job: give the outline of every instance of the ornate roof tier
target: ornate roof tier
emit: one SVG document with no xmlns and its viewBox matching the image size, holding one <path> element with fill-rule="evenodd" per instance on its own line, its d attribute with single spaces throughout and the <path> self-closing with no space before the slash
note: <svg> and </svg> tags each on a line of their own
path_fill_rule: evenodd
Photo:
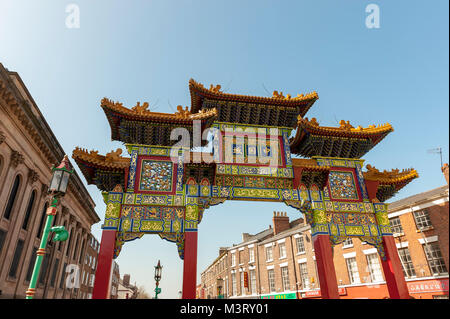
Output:
<svg viewBox="0 0 450 319">
<path fill-rule="evenodd" d="M 106 156 L 99 155 L 97 151 L 91 150 L 89 153 L 87 150 L 76 147 L 73 152 L 72 157 L 75 160 L 86 179 L 89 184 L 93 184 L 103 191 L 111 191 L 118 183 L 125 189 L 125 170 L 130 166 L 130 158 L 121 157 L 122 150 L 118 149 L 106 154 Z"/>
<path fill-rule="evenodd" d="M 398 169 L 394 169 L 390 171 L 385 170 L 382 172 L 375 168 L 370 165 L 366 165 L 367 171 L 363 173 L 365 180 L 379 182 L 377 191 L 376 196 L 379 201 L 384 202 L 395 195 L 396 193 L 414 179 L 419 177 L 418 172 L 413 169 L 404 169 L 401 171 Z"/>
<path fill-rule="evenodd" d="M 292 158 L 292 165 L 295 170 L 301 170 L 301 174 L 300 183 L 303 183 L 309 189 L 313 184 L 318 185 L 319 189 L 323 189 L 327 183 L 330 170 L 330 166 L 318 166 L 316 159 L 304 159 Z"/>
<path fill-rule="evenodd" d="M 101 105 L 106 115 L 111 128 L 111 139 L 133 144 L 156 145 L 171 146 L 177 142 L 176 140 L 170 140 L 170 134 L 173 128 L 180 127 L 184 127 L 189 131 L 192 139 L 193 120 L 197 120 L 201 121 L 202 131 L 210 126 L 217 117 L 217 110 L 213 108 L 206 111 L 202 110 L 198 112 L 192 113 L 187 109 L 183 109 L 181 105 L 177 107 L 177 112 L 173 114 L 165 113 L 152 112 L 147 109 L 149 105 L 146 101 L 142 106 L 139 101 L 135 106 L 130 109 L 123 106 L 122 103 L 112 101 L 106 98 L 101 101 Z M 208 143 L 203 140 L 203 144 Z"/>
<path fill-rule="evenodd" d="M 309 109 L 318 98 L 318 94 L 314 92 L 305 95 L 300 94 L 295 97 L 291 97 L 288 93 L 284 96 L 282 92 L 274 91 L 272 97 L 262 97 L 222 93 L 220 85 L 212 86 L 208 89 L 201 84 L 192 79 L 188 82 L 191 95 L 191 112 L 195 113 L 202 109 L 209 109 L 216 108 L 218 111 L 218 121 L 235 123 L 296 128 L 297 124 L 297 115 L 304 116 Z"/>
<path fill-rule="evenodd" d="M 347 121 L 340 120 L 340 127 L 320 127 L 315 117 L 308 121 L 308 118 L 303 118 L 299 115 L 298 120 L 298 126 L 296 134 L 290 141 L 290 148 L 292 153 L 307 157 L 318 156 L 348 158 L 359 158 L 364 155 L 384 138 L 389 133 L 393 131 L 392 126 L 388 123 L 378 126 L 372 125 L 366 128 L 359 126 L 355 128 Z"/>
</svg>

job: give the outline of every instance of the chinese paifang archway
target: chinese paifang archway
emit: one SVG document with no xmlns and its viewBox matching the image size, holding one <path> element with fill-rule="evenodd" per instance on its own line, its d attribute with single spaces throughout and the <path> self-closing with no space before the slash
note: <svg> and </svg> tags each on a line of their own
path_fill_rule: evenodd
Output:
<svg viewBox="0 0 450 319">
<path fill-rule="evenodd" d="M 347 121 L 341 121 L 339 127 L 321 127 L 315 118 L 309 120 L 305 115 L 319 97 L 315 92 L 294 97 L 275 91 L 272 97 L 257 97 L 222 93 L 219 85 L 208 88 L 190 79 L 191 109 L 179 107 L 175 114 L 151 112 L 146 103 L 129 108 L 105 98 L 100 102 L 111 128 L 111 139 L 123 142 L 129 156 L 122 156 L 121 148 L 104 155 L 77 147 L 73 152 L 73 157 L 90 185 L 95 184 L 102 192 L 106 207 L 93 293 L 94 300 L 108 298 L 112 260 L 117 257 L 126 242 L 140 238 L 145 234 L 158 234 L 161 238 L 176 244 L 179 256 L 183 261 L 183 279 L 182 298 L 195 299 L 197 255 L 197 232 L 205 209 L 229 200 L 263 201 L 282 202 L 303 212 L 311 228 L 322 298 L 339 298 L 332 248 L 349 237 L 356 237 L 378 249 L 391 298 L 410 298 L 387 216 L 387 204 L 382 203 L 419 175 L 414 169 L 381 171 L 369 165 L 363 170 L 364 162 L 361 158 L 394 129 L 390 124 L 354 127 Z M 178 141 L 170 138 L 174 128 L 183 128 L 190 133 L 188 147 L 183 147 L 171 157 L 171 151 Z M 190 152 L 193 146 L 206 146 L 207 140 L 195 138 L 196 129 L 203 131 L 208 128 L 212 133 L 212 154 Z M 214 159 L 206 161 L 204 155 L 211 155 Z M 303 158 L 292 158 L 293 154 Z M 231 152 L 231 157 L 223 156 Z"/>
</svg>

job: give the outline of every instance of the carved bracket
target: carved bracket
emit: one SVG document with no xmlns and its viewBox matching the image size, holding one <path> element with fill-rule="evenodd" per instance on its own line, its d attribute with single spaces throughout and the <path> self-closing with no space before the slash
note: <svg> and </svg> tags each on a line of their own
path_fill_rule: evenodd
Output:
<svg viewBox="0 0 450 319">
<path fill-rule="evenodd" d="M 28 181 L 31 185 L 35 183 L 39 178 L 39 175 L 35 170 L 29 169 L 28 177 Z"/>
<path fill-rule="evenodd" d="M 10 157 L 11 161 L 10 163 L 13 167 L 17 167 L 20 164 L 24 163 L 24 157 L 20 152 L 13 150 Z"/>
</svg>

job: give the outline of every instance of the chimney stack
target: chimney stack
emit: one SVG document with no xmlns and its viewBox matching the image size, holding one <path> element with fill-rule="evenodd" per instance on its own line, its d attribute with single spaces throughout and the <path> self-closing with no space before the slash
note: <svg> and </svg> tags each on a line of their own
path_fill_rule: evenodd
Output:
<svg viewBox="0 0 450 319">
<path fill-rule="evenodd" d="M 273 215 L 273 223 L 274 235 L 278 235 L 277 234 L 290 228 L 289 217 L 288 217 L 286 212 L 274 212 Z"/>
<path fill-rule="evenodd" d="M 242 241 L 244 242 L 248 240 L 249 240 L 250 237 L 252 237 L 252 235 L 248 233 L 242 233 Z"/>
<path fill-rule="evenodd" d="M 447 184 L 449 184 L 449 164 L 447 163 L 445 163 L 442 167 L 441 169 L 445 177 Z"/>
</svg>

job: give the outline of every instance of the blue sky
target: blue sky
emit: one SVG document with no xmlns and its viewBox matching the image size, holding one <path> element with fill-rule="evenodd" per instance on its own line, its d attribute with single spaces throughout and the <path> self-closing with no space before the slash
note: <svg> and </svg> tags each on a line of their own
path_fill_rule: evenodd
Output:
<svg viewBox="0 0 450 319">
<path fill-rule="evenodd" d="M 268 96 L 274 89 L 293 95 L 317 90 L 320 98 L 306 116 L 316 117 L 321 125 L 336 126 L 341 119 L 349 120 L 355 127 L 390 122 L 396 130 L 364 157 L 366 163 L 382 169 L 415 167 L 421 176 L 396 195 L 397 199 L 446 184 L 440 169 L 439 155 L 426 153 L 428 149 L 442 147 L 444 162 L 448 162 L 449 139 L 448 46 L 448 1 L 350 1 L 346 0 L 262 1 L 15 1 L 0 2 L 0 61 L 9 69 L 19 73 L 66 152 L 70 155 L 75 146 L 98 150 L 102 155 L 123 145 L 111 141 L 109 125 L 100 107 L 100 100 L 104 97 L 120 101 L 131 108 L 138 101 L 148 101 L 152 110 L 159 112 L 173 112 L 177 105 L 190 106 L 188 81 L 191 77 L 204 84 L 220 84 L 226 92 L 251 95 Z M 299 217 L 298 212 L 281 204 L 246 202 L 228 202 L 206 211 L 199 230 L 198 274 L 217 256 L 218 248 L 240 242 L 242 232 L 256 233 L 268 227 L 274 210 L 287 212 L 291 220 Z M 174 245 L 150 234 L 126 244 L 117 260 L 122 274 L 131 273 L 131 280 L 154 294 L 153 267 L 160 258 L 163 268 L 160 298 L 177 298 L 182 282 L 182 264 Z M 66 29 L 66 6 L 70 3 L 76 3 L 80 10 L 80 29 Z M 380 9 L 380 29 L 368 29 L 365 24 L 367 4 L 376 3 Z M 96 203 L 98 215 L 103 219 L 105 207 L 96 186 L 86 186 Z M 99 240 L 101 232 L 99 223 L 91 228 Z"/>
</svg>

